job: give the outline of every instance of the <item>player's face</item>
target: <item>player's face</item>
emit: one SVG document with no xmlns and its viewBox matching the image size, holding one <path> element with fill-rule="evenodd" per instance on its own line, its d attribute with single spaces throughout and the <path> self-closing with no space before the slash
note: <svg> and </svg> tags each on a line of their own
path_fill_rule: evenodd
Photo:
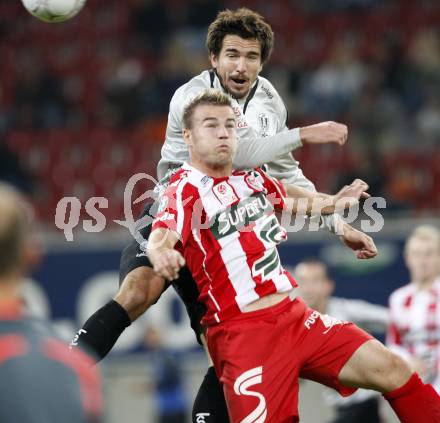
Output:
<svg viewBox="0 0 440 423">
<path fill-rule="evenodd" d="M 408 243 L 405 256 L 407 265 L 411 275 L 412 281 L 421 282 L 432 280 L 438 276 L 440 271 L 440 250 L 437 242 L 433 239 L 425 239 L 413 238 Z"/>
<path fill-rule="evenodd" d="M 258 75 L 262 68 L 261 57 L 261 47 L 259 41 L 255 39 L 244 39 L 236 35 L 226 35 L 223 40 L 222 48 L 218 56 L 211 55 L 211 61 L 212 67 L 216 69 L 217 73 L 220 78 L 225 89 L 234 97 L 239 99 L 247 96 Z"/>
<path fill-rule="evenodd" d="M 237 147 L 236 130 L 236 123 L 235 116 L 231 107 L 225 106 L 204 105 L 196 107 L 192 120 L 192 130 L 184 130 L 184 136 L 190 150 L 192 162 L 200 162 L 212 168 L 222 167 L 231 163 Z"/>
<path fill-rule="evenodd" d="M 311 264 L 303 263 L 298 265 L 295 271 L 295 277 L 298 283 L 300 296 L 301 296 L 310 308 L 319 308 L 319 305 L 329 297 L 333 290 L 333 283 L 329 280 L 324 267 L 318 264 Z"/>
</svg>

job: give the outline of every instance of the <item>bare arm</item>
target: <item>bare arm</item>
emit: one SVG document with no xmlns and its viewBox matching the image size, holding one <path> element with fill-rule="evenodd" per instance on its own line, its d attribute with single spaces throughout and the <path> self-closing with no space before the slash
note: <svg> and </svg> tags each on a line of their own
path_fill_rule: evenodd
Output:
<svg viewBox="0 0 440 423">
<path fill-rule="evenodd" d="M 335 195 L 330 195 L 302 188 L 296 185 L 288 184 L 285 185 L 287 196 L 286 205 L 288 210 L 290 210 L 294 213 L 300 213 L 309 215 L 313 214 L 328 215 L 338 211 L 342 211 L 358 203 L 360 198 L 366 198 L 370 195 L 366 193 L 368 185 L 360 179 L 356 179 L 351 185 L 345 186 Z"/>
<path fill-rule="evenodd" d="M 340 210 L 350 207 L 358 202 L 360 198 L 370 196 L 366 192 L 368 185 L 360 179 L 356 179 L 351 185 L 346 186 L 333 196 L 321 193 L 311 191 L 292 185 L 285 185 L 287 194 L 286 204 L 285 208 L 290 212 L 294 213 L 313 214 L 317 213 L 321 215 L 330 214 Z M 335 230 L 344 244 L 355 252 L 358 259 L 370 259 L 375 257 L 378 252 L 374 242 L 372 238 L 366 234 L 354 228 L 341 219 L 337 222 L 339 227 Z"/>
<path fill-rule="evenodd" d="M 158 301 L 161 295 L 167 287 L 165 279 L 157 275 L 151 267 L 145 266 L 140 266 L 130 271 L 124 278 L 118 294 L 114 298 L 127 312 L 132 322 L 139 317 L 154 304 Z"/>
</svg>

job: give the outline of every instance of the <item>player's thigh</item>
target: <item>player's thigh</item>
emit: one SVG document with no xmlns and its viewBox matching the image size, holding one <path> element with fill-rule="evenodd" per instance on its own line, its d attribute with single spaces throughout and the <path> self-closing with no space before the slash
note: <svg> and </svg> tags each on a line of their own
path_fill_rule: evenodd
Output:
<svg viewBox="0 0 440 423">
<path fill-rule="evenodd" d="M 398 356 L 389 350 L 381 343 L 377 339 L 372 339 L 361 346 L 357 349 L 341 370 L 339 377 L 340 382 L 347 386 L 358 387 L 377 390 L 383 393 L 389 392 L 398 388 L 405 384 L 411 375 L 410 367 Z"/>
<path fill-rule="evenodd" d="M 344 322 L 327 315 L 322 315 L 315 311 L 309 309 L 307 313 L 311 313 L 305 323 L 304 336 L 302 346 L 299 352 L 301 359 L 301 364 L 300 377 L 318 382 L 337 390 L 341 395 L 346 396 L 352 394 L 356 389 L 354 386 L 342 384 L 339 378 L 341 370 L 360 346 L 372 339 L 371 335 L 368 334 L 350 322 Z"/>
</svg>

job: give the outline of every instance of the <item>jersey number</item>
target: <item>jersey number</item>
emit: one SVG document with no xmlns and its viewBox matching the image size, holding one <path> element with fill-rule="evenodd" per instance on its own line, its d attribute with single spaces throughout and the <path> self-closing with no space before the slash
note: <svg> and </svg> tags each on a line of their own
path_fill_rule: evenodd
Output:
<svg viewBox="0 0 440 423">
<path fill-rule="evenodd" d="M 286 237 L 286 232 L 284 228 L 280 225 L 277 219 L 273 214 L 264 221 L 259 231 L 259 237 L 264 241 L 269 243 L 278 244 L 283 241 Z"/>
</svg>

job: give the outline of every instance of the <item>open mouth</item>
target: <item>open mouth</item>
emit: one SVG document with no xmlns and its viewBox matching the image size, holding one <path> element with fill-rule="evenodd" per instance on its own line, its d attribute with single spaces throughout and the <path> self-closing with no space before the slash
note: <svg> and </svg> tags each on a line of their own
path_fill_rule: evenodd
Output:
<svg viewBox="0 0 440 423">
<path fill-rule="evenodd" d="M 240 85 L 244 85 L 247 81 L 247 79 L 239 78 L 231 78 L 231 79 L 235 84 Z"/>
</svg>

